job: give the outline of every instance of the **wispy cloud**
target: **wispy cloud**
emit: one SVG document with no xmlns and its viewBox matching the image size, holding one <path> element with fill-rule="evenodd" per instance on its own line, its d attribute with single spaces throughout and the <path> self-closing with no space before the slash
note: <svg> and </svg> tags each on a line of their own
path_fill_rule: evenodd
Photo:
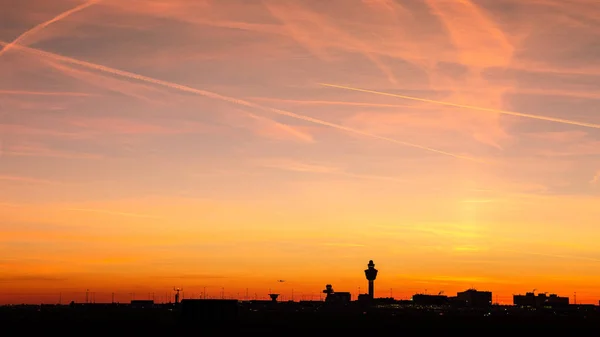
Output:
<svg viewBox="0 0 600 337">
<path fill-rule="evenodd" d="M 484 236 L 483 234 L 470 228 L 461 228 L 461 226 L 455 226 L 447 228 L 439 226 L 421 226 L 413 228 L 414 231 L 427 233 L 432 234 L 437 236 L 457 238 L 480 238 Z"/>
<path fill-rule="evenodd" d="M 214 131 L 212 128 L 204 124 L 196 122 L 169 120 L 171 119 L 160 120 L 143 122 L 132 118 L 126 118 L 88 117 L 76 117 L 69 119 L 64 123 L 75 127 L 87 136 L 104 136 L 108 134 L 139 135 L 169 135 L 199 133 L 204 133 Z"/>
<path fill-rule="evenodd" d="M 76 92 L 61 92 L 39 91 L 31 91 L 9 90 L 0 90 L 0 95 L 5 95 L 28 96 L 66 96 L 81 97 L 98 96 L 92 93 Z"/>
<path fill-rule="evenodd" d="M 79 131 L 75 132 L 69 132 L 56 130 L 48 127 L 46 128 L 33 127 L 28 125 L 10 124 L 4 124 L 0 123 L 0 132 L 4 135 L 38 136 L 47 136 L 69 138 L 73 139 L 85 137 L 85 134 Z M 4 145 L 0 140 L 0 156 L 3 150 L 7 151 L 12 148 L 14 152 L 21 152 L 17 149 L 22 147 L 23 145 L 12 146 Z M 32 151 L 31 145 L 27 145 L 27 151 Z"/>
<path fill-rule="evenodd" d="M 449 34 L 450 39 L 456 48 L 461 61 L 466 64 L 472 64 L 479 65 L 482 61 L 487 66 L 503 66 L 509 63 L 515 50 L 515 48 L 501 29 L 497 25 L 494 21 L 489 18 L 482 9 L 469 0 L 465 0 L 457 2 L 442 2 L 434 0 L 425 1 L 447 29 Z M 480 28 L 477 32 L 469 29 L 474 25 Z"/>
<path fill-rule="evenodd" d="M 152 215 L 135 213 L 123 212 L 99 209 L 81 208 L 66 208 L 65 211 L 84 212 L 98 213 L 110 215 L 130 217 L 141 218 L 147 218 L 160 219 L 163 217 L 160 217 Z"/>
<path fill-rule="evenodd" d="M 0 283 L 8 283 L 29 282 L 60 282 L 68 280 L 66 277 L 47 275 L 23 274 L 22 275 L 8 276 L 4 276 L 0 277 Z"/>
<path fill-rule="evenodd" d="M 466 200 L 461 200 L 462 203 L 491 203 L 499 201 L 496 199 L 468 199 Z"/>
<path fill-rule="evenodd" d="M 395 76 L 386 64 L 382 62 L 379 56 L 369 50 L 367 44 L 360 40 L 352 38 L 349 33 L 329 22 L 324 14 L 306 8 L 297 4 L 287 3 L 283 4 L 279 2 L 271 1 L 263 2 L 272 16 L 282 23 L 282 29 L 287 32 L 290 37 L 316 57 L 323 60 L 331 60 L 332 56 L 326 51 L 326 47 L 314 36 L 315 32 L 310 27 L 320 27 L 323 32 L 328 35 L 334 35 L 340 39 L 351 45 L 386 76 L 391 83 L 397 83 Z"/>
<path fill-rule="evenodd" d="M 323 174 L 331 174 L 350 178 L 372 180 L 387 181 L 401 183 L 405 183 L 408 181 L 403 179 L 392 177 L 367 174 L 360 174 L 349 172 L 342 168 L 313 163 L 306 163 L 291 159 L 283 159 L 270 159 L 258 161 L 255 163 L 259 166 L 267 168 L 271 168 L 290 171 Z"/>
<path fill-rule="evenodd" d="M 481 247 L 473 246 L 467 245 L 469 246 L 457 246 L 452 248 L 453 251 L 460 252 L 479 252 L 486 249 Z"/>
<path fill-rule="evenodd" d="M 184 274 L 182 275 L 166 276 L 162 278 L 176 279 L 187 280 L 194 280 L 213 279 L 223 279 L 227 277 L 223 275 L 211 274 Z"/>
<path fill-rule="evenodd" d="M 263 135 L 277 139 L 288 138 L 280 136 L 283 134 L 292 136 L 295 139 L 300 141 L 304 143 L 314 143 L 315 141 L 313 137 L 309 133 L 303 132 L 291 126 L 260 116 L 247 112 L 246 113 L 249 117 L 257 122 L 259 126 L 254 128 L 256 132 Z"/>
<path fill-rule="evenodd" d="M 572 260 L 580 260 L 594 262 L 600 262 L 600 258 L 595 258 L 582 256 L 572 255 L 554 254 L 541 252 L 537 252 L 517 250 L 505 249 L 501 249 L 502 251 L 507 252 L 521 254 L 532 255 L 552 258 L 556 258 Z"/>
<path fill-rule="evenodd" d="M 595 174 L 590 182 L 592 184 L 598 184 L 600 181 L 600 170 L 595 173 L 597 174 Z"/>
<path fill-rule="evenodd" d="M 291 171 L 301 172 L 324 173 L 336 173 L 343 172 L 342 170 L 336 167 L 307 163 L 300 162 L 295 160 L 287 159 L 270 159 L 266 160 L 257 161 L 257 165 L 268 168 L 272 168 Z"/>
<path fill-rule="evenodd" d="M 59 184 L 60 182 L 55 181 L 51 180 L 39 179 L 29 177 L 19 176 L 1 175 L 0 173 L 0 181 L 7 181 L 24 183 L 43 184 Z"/>
<path fill-rule="evenodd" d="M 428 279 L 438 282 L 445 282 L 465 284 L 475 285 L 476 284 L 520 284 L 521 282 L 517 280 L 499 279 L 495 279 L 490 277 L 472 276 L 459 276 L 442 275 L 438 276 L 433 276 Z"/>
<path fill-rule="evenodd" d="M 0 202 L 0 207 L 14 208 L 25 207 L 25 205 L 13 203 Z"/>
<path fill-rule="evenodd" d="M 398 183 L 406 183 L 410 181 L 406 179 L 405 179 L 388 176 L 383 176 L 368 174 L 359 174 L 347 172 L 342 173 L 346 176 L 354 178 L 372 180 L 386 181 Z"/>
<path fill-rule="evenodd" d="M 340 243 L 333 242 L 329 243 L 325 243 L 321 244 L 324 246 L 341 247 L 354 248 L 352 247 L 360 248 L 358 247 L 363 247 L 367 246 L 363 244 L 349 243 Z"/>
<path fill-rule="evenodd" d="M 197 89 L 187 86 L 171 82 L 156 79 L 146 76 L 116 69 L 55 54 L 31 48 L 19 46 L 12 47 L 38 55 L 43 58 L 50 58 L 58 61 L 70 63 L 124 77 L 154 84 L 177 90 L 211 98 L 261 110 L 325 126 L 355 134 L 401 145 L 420 149 L 464 160 L 483 163 L 481 159 L 471 157 L 466 155 L 458 154 L 421 145 L 398 140 L 390 137 L 380 136 L 348 127 L 338 124 L 299 114 L 283 110 L 263 106 L 239 99 L 222 95 L 208 91 Z M 0 41 L 0 45 L 7 45 L 7 43 Z"/>
<path fill-rule="evenodd" d="M 53 149 L 40 144 L 32 145 L 28 144 L 26 145 L 17 145 L 0 147 L 0 157 L 5 156 L 30 157 L 43 157 L 60 158 L 83 159 L 90 159 L 94 160 L 103 158 L 104 157 L 98 154 L 82 153 L 72 152 Z"/>
</svg>

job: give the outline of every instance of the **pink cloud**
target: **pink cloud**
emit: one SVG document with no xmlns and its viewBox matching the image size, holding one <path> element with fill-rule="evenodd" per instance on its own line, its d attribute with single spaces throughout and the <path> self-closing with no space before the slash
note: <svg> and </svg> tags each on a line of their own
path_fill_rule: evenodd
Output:
<svg viewBox="0 0 600 337">
<path fill-rule="evenodd" d="M 591 134 L 583 131 L 555 131 L 553 132 L 545 132 L 529 133 L 524 136 L 526 139 L 538 141 L 543 146 L 535 151 L 537 155 L 552 157 L 585 156 L 591 156 L 600 154 L 600 140 L 595 139 Z"/>
<path fill-rule="evenodd" d="M 304 143 L 312 143 L 315 141 L 312 135 L 308 132 L 308 128 L 302 128 L 281 123 L 261 115 L 254 114 L 244 110 L 234 109 L 232 113 L 225 113 L 221 115 L 225 122 L 236 127 L 240 127 L 249 129 L 255 134 L 265 138 Z"/>
<path fill-rule="evenodd" d="M 10 144 L 4 146 L 0 151 L 0 156 L 8 156 L 41 157 L 67 158 L 78 159 L 101 159 L 102 155 L 87 153 L 81 153 L 57 150 L 48 147 L 42 144 L 29 143 L 29 144 L 10 145 Z"/>
<path fill-rule="evenodd" d="M 598 184 L 600 181 L 600 170 L 598 170 L 590 182 L 590 183 L 594 184 Z"/>
<path fill-rule="evenodd" d="M 0 124 L 0 133 L 6 136 L 10 135 L 13 136 L 49 136 L 53 137 L 74 138 L 80 138 L 85 137 L 85 134 L 79 131 L 71 132 L 56 130 L 52 129 L 48 127 L 44 128 L 40 128 L 31 126 L 16 124 Z"/>
<path fill-rule="evenodd" d="M 88 117 L 84 118 L 79 117 L 75 118 L 70 118 L 66 123 L 76 128 L 83 130 L 83 132 L 88 135 L 115 134 L 158 135 L 180 134 L 187 133 L 202 133 L 215 131 L 216 129 L 205 124 L 195 122 L 174 120 L 165 119 L 154 123 L 143 123 L 136 119 L 128 118 L 114 118 L 104 117 L 94 118 Z"/>
<path fill-rule="evenodd" d="M 29 177 L 19 176 L 4 175 L 0 174 L 0 181 L 4 181 L 19 182 L 24 183 L 45 184 L 54 184 L 58 183 L 56 181 L 40 179 L 33 178 Z"/>
</svg>

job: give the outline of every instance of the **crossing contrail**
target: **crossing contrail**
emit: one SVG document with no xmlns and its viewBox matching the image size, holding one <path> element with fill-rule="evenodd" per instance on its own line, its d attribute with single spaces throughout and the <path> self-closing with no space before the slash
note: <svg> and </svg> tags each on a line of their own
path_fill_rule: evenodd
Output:
<svg viewBox="0 0 600 337">
<path fill-rule="evenodd" d="M 387 96 L 400 98 L 410 100 L 436 104 L 455 107 L 472 110 L 489 112 L 528 118 L 553 122 L 573 125 L 591 128 L 600 129 L 600 125 L 591 123 L 581 122 L 544 116 L 528 114 L 518 112 L 489 108 L 467 105 L 449 102 L 428 99 L 409 96 L 389 93 L 338 85 L 325 83 L 318 83 L 321 85 L 336 88 L 348 90 L 368 93 Z"/>
<path fill-rule="evenodd" d="M 204 90 L 198 89 L 183 85 L 153 78 L 121 70 L 76 59 L 32 48 L 19 45 L 15 45 L 12 47 L 35 54 L 43 58 L 48 58 L 63 62 L 69 63 L 88 68 L 136 80 L 154 84 L 181 91 L 190 93 L 243 106 L 249 107 L 317 124 L 356 134 L 397 144 L 420 149 L 460 159 L 483 163 L 481 159 L 471 157 L 440 150 L 433 148 L 378 135 L 373 134 L 337 124 L 279 109 L 267 107 L 240 99 L 226 96 Z M 0 41 L 0 47 L 8 43 Z"/>
<path fill-rule="evenodd" d="M 64 12 L 60 14 L 49 20 L 39 24 L 18 36 L 14 41 L 4 46 L 0 51 L 0 57 L 9 50 L 13 48 L 15 45 L 19 45 L 21 41 L 25 39 L 26 37 L 35 33 L 43 29 L 52 24 L 62 20 L 69 16 L 87 8 L 103 0 L 91 0 L 78 6 Z"/>
</svg>

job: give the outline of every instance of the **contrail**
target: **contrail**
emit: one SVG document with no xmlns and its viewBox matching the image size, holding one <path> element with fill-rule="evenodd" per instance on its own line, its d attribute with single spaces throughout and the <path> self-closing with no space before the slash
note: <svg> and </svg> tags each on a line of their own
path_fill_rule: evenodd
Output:
<svg viewBox="0 0 600 337">
<path fill-rule="evenodd" d="M 319 83 L 320 85 L 342 89 L 368 93 L 400 98 L 410 100 L 423 102 L 455 107 L 473 110 L 491 112 L 501 114 L 516 116 L 547 121 L 593 128 L 600 129 L 600 124 L 587 123 L 569 120 L 535 115 L 516 112 L 468 105 L 427 99 L 390 93 L 376 91 L 351 87 L 325 83 Z"/>
<path fill-rule="evenodd" d="M 251 97 L 252 100 L 264 101 L 277 102 L 298 104 L 307 105 L 333 105 L 356 106 L 374 107 L 391 108 L 409 108 L 414 109 L 419 107 L 417 106 L 397 104 L 382 104 L 374 103 L 358 102 L 336 101 L 328 101 L 316 100 L 312 101 L 306 100 L 301 100 L 281 99 L 261 97 Z"/>
<path fill-rule="evenodd" d="M 232 103 L 273 113 L 326 126 L 364 136 L 406 146 L 420 149 L 461 159 L 483 163 L 483 161 L 479 159 L 452 153 L 387 137 L 376 135 L 351 128 L 310 117 L 283 110 L 263 106 L 236 98 L 226 96 L 211 92 L 190 87 L 183 85 L 152 78 L 146 76 L 104 66 L 40 50 L 19 45 L 14 45 L 13 48 L 27 51 L 39 56 L 73 64 L 124 77 L 154 84 L 177 90 Z M 5 45 L 8 43 L 0 41 L 0 45 Z"/>
<path fill-rule="evenodd" d="M 12 42 L 4 46 L 4 48 L 0 50 L 0 57 L 9 50 L 15 46 L 20 44 L 20 42 L 28 36 L 37 32 L 43 29 L 52 24 L 62 20 L 69 16 L 87 8 L 101 1 L 102 0 L 90 0 L 85 3 L 78 6 L 62 13 L 49 20 L 39 24 L 38 25 L 23 33 L 19 36 Z"/>
<path fill-rule="evenodd" d="M 13 90 L 0 90 L 0 95 L 22 95 L 45 96 L 71 96 L 80 97 L 95 96 L 95 94 L 86 93 L 72 92 L 39 92 L 33 91 Z"/>
</svg>

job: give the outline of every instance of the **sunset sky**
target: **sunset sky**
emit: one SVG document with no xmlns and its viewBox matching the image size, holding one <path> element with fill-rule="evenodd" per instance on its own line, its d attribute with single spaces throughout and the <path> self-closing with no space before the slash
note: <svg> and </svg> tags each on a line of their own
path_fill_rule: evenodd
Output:
<svg viewBox="0 0 600 337">
<path fill-rule="evenodd" d="M 109 301 L 113 291 L 120 302 L 173 293 L 173 286 L 184 288 L 185 296 L 197 296 L 206 289 L 210 296 L 265 295 L 271 290 L 296 299 L 319 294 L 329 282 L 337 291 L 367 292 L 364 269 L 371 258 L 380 272 L 375 287 L 377 297 L 409 298 L 417 292 L 454 294 L 470 287 L 492 291 L 500 303 L 512 303 L 512 294 L 533 291 L 554 293 L 597 305 L 600 295 L 600 5 L 596 0 L 125 0 L 1 0 L 0 5 L 0 177 L 0 303 L 83 301 L 87 288 L 100 301 Z"/>
</svg>

